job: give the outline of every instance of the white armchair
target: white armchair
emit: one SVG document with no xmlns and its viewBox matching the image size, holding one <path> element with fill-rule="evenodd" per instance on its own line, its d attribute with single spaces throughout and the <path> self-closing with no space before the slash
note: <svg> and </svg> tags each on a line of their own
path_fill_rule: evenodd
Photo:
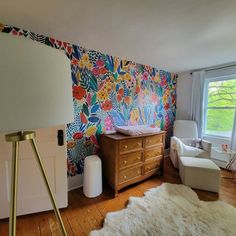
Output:
<svg viewBox="0 0 236 236">
<path fill-rule="evenodd" d="M 178 168 L 178 164 L 179 162 L 178 157 L 180 156 L 199 157 L 211 159 L 211 148 L 212 144 L 210 142 L 198 138 L 198 133 L 197 126 L 195 121 L 185 120 L 176 120 L 174 123 L 174 128 L 173 132 L 174 136 L 172 137 L 171 138 L 170 153 L 170 157 L 173 164 L 175 168 Z"/>
</svg>

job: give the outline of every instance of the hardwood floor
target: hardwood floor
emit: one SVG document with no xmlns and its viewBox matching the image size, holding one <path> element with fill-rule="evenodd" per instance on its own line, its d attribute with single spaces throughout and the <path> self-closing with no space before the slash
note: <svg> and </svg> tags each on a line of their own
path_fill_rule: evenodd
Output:
<svg viewBox="0 0 236 236">
<path fill-rule="evenodd" d="M 160 177 L 154 176 L 140 183 L 128 187 L 119 193 L 118 198 L 113 198 L 113 192 L 108 186 L 104 186 L 104 190 L 102 195 L 93 199 L 89 199 L 84 196 L 81 188 L 73 191 L 69 192 L 69 207 L 60 211 L 67 231 L 68 235 L 82 236 L 87 235 L 92 230 L 101 228 L 105 217 L 108 212 L 115 211 L 125 208 L 126 205 L 130 196 L 143 196 L 143 194 L 147 189 L 158 186 L 165 182 L 181 184 L 177 169 L 174 169 L 169 158 L 165 158 L 164 176 Z M 56 236 L 60 235 L 60 233 L 53 211 L 46 212 L 17 217 L 17 235 L 24 236 L 32 235 L 37 236 L 47 236 L 51 235 Z M 196 192 L 201 200 L 212 201 L 220 199 L 236 207 L 236 185 L 233 180 L 228 177 L 233 177 L 230 172 L 223 170 L 222 173 L 222 185 L 220 194 L 212 193 L 204 191 L 196 190 Z M 0 220 L 0 236 L 8 236 L 8 220 Z"/>
</svg>

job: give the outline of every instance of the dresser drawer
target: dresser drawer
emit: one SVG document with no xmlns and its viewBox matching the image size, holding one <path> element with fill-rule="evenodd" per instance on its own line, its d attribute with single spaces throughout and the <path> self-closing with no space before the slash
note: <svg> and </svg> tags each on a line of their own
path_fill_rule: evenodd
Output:
<svg viewBox="0 0 236 236">
<path fill-rule="evenodd" d="M 145 161 L 152 158 L 159 156 L 161 156 L 163 154 L 162 151 L 162 147 L 160 146 L 154 149 L 148 150 L 145 151 Z"/>
<path fill-rule="evenodd" d="M 118 179 L 119 184 L 120 184 L 141 176 L 142 172 L 142 166 L 138 166 L 136 167 L 127 169 L 119 171 L 119 181 Z"/>
<path fill-rule="evenodd" d="M 161 135 L 152 135 L 154 136 L 149 136 L 145 138 L 145 147 L 150 147 L 155 145 L 159 145 L 162 144 L 162 140 L 163 136 Z"/>
<path fill-rule="evenodd" d="M 133 139 L 129 139 L 120 141 L 119 149 L 120 153 L 125 153 L 127 152 L 141 150 L 142 148 L 142 138 L 137 138 Z"/>
<path fill-rule="evenodd" d="M 152 171 L 159 169 L 160 169 L 161 165 L 162 158 L 161 158 L 157 160 L 152 162 L 146 163 L 144 166 L 144 174 L 145 174 Z"/>
<path fill-rule="evenodd" d="M 142 152 L 133 152 L 131 153 L 120 155 L 119 160 L 119 168 L 121 169 L 126 167 L 131 166 L 135 164 L 143 162 L 142 161 Z"/>
</svg>

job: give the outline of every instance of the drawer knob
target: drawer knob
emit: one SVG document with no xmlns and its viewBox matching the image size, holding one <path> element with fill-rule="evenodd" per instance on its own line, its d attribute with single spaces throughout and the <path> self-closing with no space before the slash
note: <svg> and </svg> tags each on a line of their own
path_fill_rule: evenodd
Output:
<svg viewBox="0 0 236 236">
<path fill-rule="evenodd" d="M 141 146 L 141 143 L 138 143 L 138 146 Z"/>
<path fill-rule="evenodd" d="M 123 147 L 126 149 L 129 147 L 126 145 Z"/>
<path fill-rule="evenodd" d="M 128 177 L 125 175 L 122 177 L 125 179 Z"/>
<path fill-rule="evenodd" d="M 138 169 L 137 174 L 140 174 L 140 171 Z"/>
<path fill-rule="evenodd" d="M 137 160 L 140 160 L 140 157 L 137 157 Z"/>
<path fill-rule="evenodd" d="M 124 159 L 123 164 L 127 164 L 127 161 L 125 160 Z"/>
</svg>

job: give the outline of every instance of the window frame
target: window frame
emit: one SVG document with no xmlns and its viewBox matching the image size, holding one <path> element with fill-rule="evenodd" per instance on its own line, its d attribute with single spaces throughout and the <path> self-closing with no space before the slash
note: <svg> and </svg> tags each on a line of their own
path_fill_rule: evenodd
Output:
<svg viewBox="0 0 236 236">
<path fill-rule="evenodd" d="M 224 136 L 211 134 L 207 134 L 206 131 L 207 118 L 208 102 L 208 93 L 209 83 L 211 82 L 215 82 L 225 80 L 229 80 L 236 79 L 236 74 L 229 74 L 231 75 L 226 75 L 222 76 L 205 78 L 204 83 L 203 101 L 203 109 L 202 113 L 203 115 L 202 119 L 203 123 L 202 128 L 202 134 L 204 137 L 217 138 L 215 139 L 231 140 L 231 137 Z M 214 108 L 217 109 L 227 109 L 227 107 L 223 107 L 225 108 Z M 236 111 L 236 106 L 235 109 Z"/>
</svg>

